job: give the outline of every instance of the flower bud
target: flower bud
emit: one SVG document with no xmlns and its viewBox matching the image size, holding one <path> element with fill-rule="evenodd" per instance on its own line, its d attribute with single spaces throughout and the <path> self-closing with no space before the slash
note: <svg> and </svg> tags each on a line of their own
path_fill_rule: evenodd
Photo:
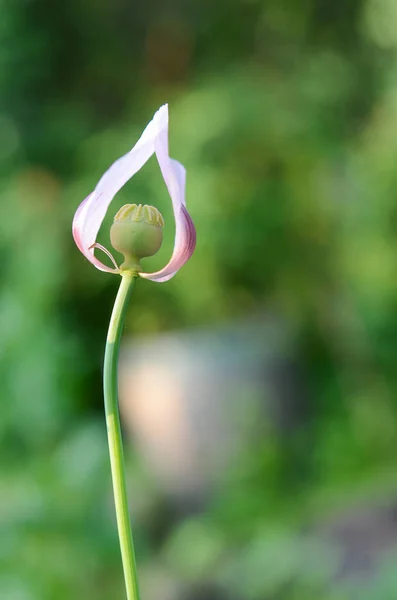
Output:
<svg viewBox="0 0 397 600">
<path fill-rule="evenodd" d="M 158 210 L 154 207 L 146 205 L 126 204 L 117 213 L 114 218 L 114 222 L 110 231 L 110 238 L 112 246 L 124 256 L 125 260 L 119 269 L 127 270 L 141 271 L 140 261 L 142 258 L 152 256 L 160 249 L 162 241 L 164 221 L 162 216 Z"/>
</svg>

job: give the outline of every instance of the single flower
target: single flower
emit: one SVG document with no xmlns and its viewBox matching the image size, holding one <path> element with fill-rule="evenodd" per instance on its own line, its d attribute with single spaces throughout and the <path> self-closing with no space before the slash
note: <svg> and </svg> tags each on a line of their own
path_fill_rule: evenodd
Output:
<svg viewBox="0 0 397 600">
<path fill-rule="evenodd" d="M 75 242 L 81 252 L 99 270 L 115 273 L 119 273 L 120 269 L 111 253 L 104 247 L 96 242 L 98 232 L 111 202 L 116 194 L 143 166 L 153 154 L 155 154 L 165 183 L 172 201 L 175 224 L 175 239 L 173 253 L 168 263 L 159 271 L 152 273 L 138 272 L 141 277 L 159 282 L 168 281 L 179 270 L 192 255 L 196 244 L 196 231 L 191 218 L 186 209 L 185 192 L 186 171 L 182 164 L 175 160 L 170 158 L 168 147 L 168 105 L 164 105 L 156 113 L 131 151 L 116 161 L 104 174 L 93 191 L 79 206 L 74 216 L 72 229 Z M 109 267 L 101 262 L 94 254 L 96 248 L 100 249 L 105 252 L 114 264 L 114 268 Z"/>
</svg>

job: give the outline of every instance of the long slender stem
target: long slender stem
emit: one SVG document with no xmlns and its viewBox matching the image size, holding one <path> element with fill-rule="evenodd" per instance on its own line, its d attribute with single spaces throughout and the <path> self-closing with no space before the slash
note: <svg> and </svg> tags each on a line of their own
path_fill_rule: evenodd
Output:
<svg viewBox="0 0 397 600">
<path fill-rule="evenodd" d="M 112 478 L 116 515 L 119 538 L 124 574 L 127 600 L 139 600 L 139 593 L 135 555 L 132 536 L 126 489 L 123 449 L 118 404 L 118 391 L 117 376 L 119 349 L 124 318 L 129 300 L 134 286 L 135 276 L 132 272 L 125 272 L 122 276 L 121 282 L 114 306 L 109 326 L 104 361 L 104 395 L 106 419 Z"/>
</svg>

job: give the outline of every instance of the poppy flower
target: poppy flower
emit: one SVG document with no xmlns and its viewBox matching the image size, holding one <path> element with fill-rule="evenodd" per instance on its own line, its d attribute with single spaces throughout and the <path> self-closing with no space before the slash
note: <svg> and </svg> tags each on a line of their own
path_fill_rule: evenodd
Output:
<svg viewBox="0 0 397 600">
<path fill-rule="evenodd" d="M 175 239 L 173 253 L 168 263 L 161 269 L 153 273 L 137 272 L 141 277 L 159 282 L 168 281 L 184 265 L 194 252 L 196 241 L 196 231 L 191 218 L 186 208 L 185 193 L 186 171 L 183 165 L 169 156 L 168 143 L 168 105 L 164 105 L 157 111 L 137 142 L 129 152 L 117 160 L 102 176 L 93 192 L 80 204 L 74 216 L 72 229 L 75 242 L 81 252 L 99 270 L 114 273 L 122 273 L 124 265 L 119 266 L 109 250 L 96 242 L 98 232 L 111 202 L 119 190 L 140 170 L 153 154 L 155 154 L 166 186 L 172 202 L 175 225 Z M 147 223 L 154 227 L 161 227 L 162 217 L 154 207 L 127 205 L 117 213 L 116 219 L 125 218 Z M 96 248 L 107 254 L 115 267 L 110 267 L 101 262 L 94 254 Z"/>
</svg>

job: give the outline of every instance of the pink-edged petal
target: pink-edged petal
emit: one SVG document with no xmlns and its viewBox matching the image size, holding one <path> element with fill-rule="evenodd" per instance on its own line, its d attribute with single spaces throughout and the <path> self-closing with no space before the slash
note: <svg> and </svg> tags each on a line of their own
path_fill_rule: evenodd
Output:
<svg viewBox="0 0 397 600">
<path fill-rule="evenodd" d="M 93 246 L 95 246 L 95 242 L 87 248 L 84 238 L 84 224 L 87 223 L 87 211 L 90 205 L 89 202 L 92 195 L 91 193 L 79 206 L 76 212 L 73 220 L 72 231 L 75 243 L 79 249 L 94 266 L 102 271 L 113 273 L 117 273 L 119 269 L 114 269 L 104 264 L 95 257 Z"/>
<path fill-rule="evenodd" d="M 152 273 L 140 273 L 139 275 L 144 278 L 161 283 L 167 281 L 173 277 L 177 272 L 189 259 L 193 254 L 196 244 L 196 231 L 191 218 L 185 207 L 181 206 L 179 214 L 175 215 L 176 223 L 176 237 L 172 256 L 168 264 L 162 270 Z"/>
<path fill-rule="evenodd" d="M 186 176 L 186 170 L 179 162 L 170 158 L 168 150 L 168 113 L 163 112 L 158 117 L 158 121 L 159 133 L 155 140 L 155 150 L 157 159 L 165 182 L 172 200 L 175 223 L 175 239 L 173 252 L 170 260 L 164 268 L 154 273 L 140 273 L 140 276 L 158 282 L 164 282 L 173 277 L 176 273 L 187 261 L 193 253 L 196 245 L 196 231 L 191 218 L 187 211 L 185 198 Z"/>
<path fill-rule="evenodd" d="M 98 232 L 111 202 L 116 194 L 133 175 L 137 173 L 153 154 L 155 150 L 155 140 L 161 132 L 161 127 L 168 127 L 168 106 L 164 105 L 159 109 L 145 129 L 140 138 L 131 151 L 119 159 L 107 170 L 98 183 L 94 191 L 79 206 L 74 217 L 72 231 L 77 246 L 90 262 L 100 270 L 110 272 L 117 272 L 117 270 L 109 268 L 96 258 L 92 247 L 95 243 Z"/>
</svg>

